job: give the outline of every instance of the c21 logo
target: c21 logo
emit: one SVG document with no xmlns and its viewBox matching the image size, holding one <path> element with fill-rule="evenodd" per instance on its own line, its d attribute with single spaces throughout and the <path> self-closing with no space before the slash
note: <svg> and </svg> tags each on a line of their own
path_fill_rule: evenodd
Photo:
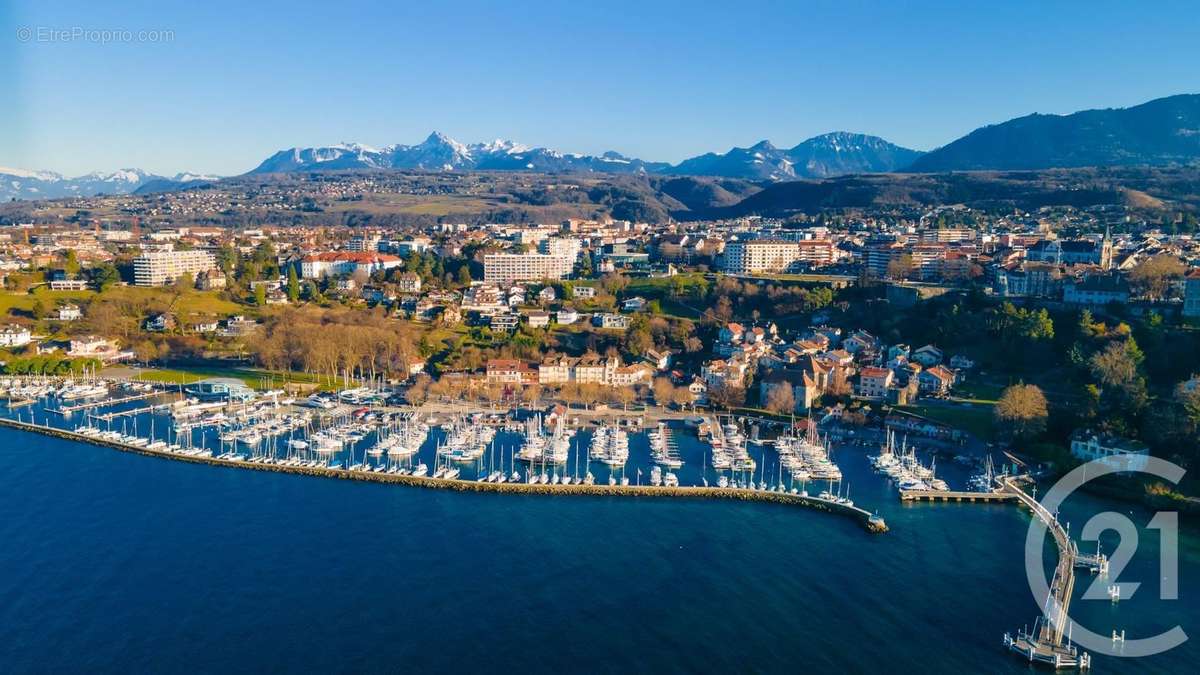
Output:
<svg viewBox="0 0 1200 675">
<path fill-rule="evenodd" d="M 1042 546 L 1047 529 L 1046 523 L 1036 516 L 1032 521 L 1027 535 L 1025 552 L 1026 572 L 1032 593 L 1040 604 L 1050 599 L 1044 613 L 1052 623 L 1078 645 L 1095 652 L 1113 654 L 1111 636 L 1097 634 L 1078 624 L 1065 613 L 1060 613 L 1057 601 L 1052 596 L 1042 560 Z M 1140 583 L 1116 581 L 1138 549 L 1138 529 L 1135 523 L 1123 514 L 1105 511 L 1093 517 L 1082 527 L 1081 538 L 1086 541 L 1097 541 L 1103 532 L 1114 530 L 1122 539 L 1109 561 L 1109 577 L 1122 598 L 1132 597 L 1139 589 Z M 1160 531 L 1160 598 L 1164 600 L 1178 600 L 1178 512 L 1158 512 L 1146 527 Z M 1093 460 L 1069 472 L 1045 493 L 1040 504 L 1050 514 L 1056 514 L 1066 498 L 1088 481 L 1113 473 L 1130 471 L 1109 465 L 1100 460 Z M 1152 637 L 1126 640 L 1121 651 L 1115 655 L 1132 658 L 1159 654 L 1178 646 L 1188 639 L 1186 632 L 1179 625 Z M 1144 466 L 1134 470 L 1177 484 L 1185 472 L 1183 468 L 1161 458 L 1148 457 Z M 1110 595 L 1104 578 L 1096 578 L 1083 595 L 1083 599 L 1107 599 Z"/>
</svg>

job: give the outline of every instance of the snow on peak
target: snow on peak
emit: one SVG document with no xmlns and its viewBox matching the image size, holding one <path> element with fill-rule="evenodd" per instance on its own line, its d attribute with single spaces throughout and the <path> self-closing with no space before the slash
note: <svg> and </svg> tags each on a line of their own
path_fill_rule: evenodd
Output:
<svg viewBox="0 0 1200 675">
<path fill-rule="evenodd" d="M 31 179 L 46 181 L 53 181 L 62 180 L 63 176 L 54 172 L 44 171 L 32 171 L 18 168 L 0 167 L 0 175 Z"/>
<path fill-rule="evenodd" d="M 422 145 L 442 145 L 447 146 L 452 149 L 455 153 L 465 157 L 470 157 L 470 151 L 467 146 L 449 137 L 438 131 L 433 131 Z"/>
<path fill-rule="evenodd" d="M 489 142 L 479 144 L 473 147 L 486 154 L 517 154 L 528 151 L 531 147 L 506 139 L 501 139 L 497 138 Z"/>
</svg>

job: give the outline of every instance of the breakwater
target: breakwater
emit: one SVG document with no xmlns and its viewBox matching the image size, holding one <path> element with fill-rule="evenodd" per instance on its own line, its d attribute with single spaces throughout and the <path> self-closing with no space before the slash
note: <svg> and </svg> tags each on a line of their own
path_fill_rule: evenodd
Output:
<svg viewBox="0 0 1200 675">
<path fill-rule="evenodd" d="M 412 476 L 376 472 L 223 459 L 210 456 L 199 456 L 137 446 L 108 439 L 88 436 L 52 426 L 39 425 L 0 417 L 1 426 L 150 457 L 215 466 L 347 480 L 394 484 L 431 489 L 482 492 L 545 495 L 621 496 L 630 497 L 720 499 L 775 503 L 806 507 L 852 518 L 861 524 L 868 532 L 881 533 L 889 531 L 883 519 L 859 507 L 799 494 L 750 489 L 691 486 L 670 487 L 573 484 L 569 485 L 535 484 L 514 482 L 500 483 Z"/>
</svg>

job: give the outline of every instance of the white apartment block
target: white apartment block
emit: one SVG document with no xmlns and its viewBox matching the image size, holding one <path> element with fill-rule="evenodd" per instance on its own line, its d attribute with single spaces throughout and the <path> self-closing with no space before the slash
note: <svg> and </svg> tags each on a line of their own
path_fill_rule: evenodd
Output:
<svg viewBox="0 0 1200 675">
<path fill-rule="evenodd" d="M 146 252 L 133 260 L 135 286 L 161 286 L 174 282 L 185 274 L 190 274 L 195 277 L 216 267 L 216 260 L 211 252 L 199 250 L 188 250 L 184 251 L 168 251 Z"/>
<path fill-rule="evenodd" d="M 496 253 L 484 255 L 484 280 L 489 283 L 504 284 L 522 281 L 532 281 L 562 279 L 571 274 L 574 264 L 574 259 L 563 255 L 535 254 L 518 254 Z"/>
<path fill-rule="evenodd" d="M 569 258 L 573 261 L 577 260 L 582 248 L 582 244 L 580 240 L 575 238 L 555 237 L 549 237 L 539 242 L 538 247 L 539 253 L 550 255 L 564 256 Z"/>
<path fill-rule="evenodd" d="M 798 262 L 808 263 L 814 266 L 828 265 L 834 262 L 835 251 L 831 241 L 823 240 L 813 240 L 791 241 L 776 239 L 752 239 L 726 243 L 723 255 L 723 271 L 733 274 L 751 274 L 768 272 L 785 272 L 791 270 Z"/>
</svg>

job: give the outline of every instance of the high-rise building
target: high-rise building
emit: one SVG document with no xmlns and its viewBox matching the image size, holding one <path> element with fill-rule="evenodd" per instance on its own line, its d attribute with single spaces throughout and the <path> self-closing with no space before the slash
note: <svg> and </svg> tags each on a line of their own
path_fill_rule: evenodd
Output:
<svg viewBox="0 0 1200 675">
<path fill-rule="evenodd" d="M 726 244 L 723 254 L 723 271 L 732 274 L 751 274 L 769 272 L 786 272 L 791 270 L 799 263 L 806 263 L 813 266 L 830 265 L 834 260 L 834 248 L 829 240 L 813 240 L 791 241 L 779 239 L 751 239 L 730 242 Z"/>
<path fill-rule="evenodd" d="M 195 277 L 216 267 L 216 260 L 211 252 L 200 250 L 187 250 L 183 251 L 166 251 L 146 252 L 134 259 L 133 263 L 135 284 L 139 286 L 160 286 L 173 283 L 185 274 L 189 274 Z"/>
<path fill-rule="evenodd" d="M 496 253 L 484 255 L 484 282 L 503 284 L 521 281 L 558 280 L 569 276 L 574 266 L 574 259 L 567 256 L 536 253 L 519 254 Z"/>
</svg>

